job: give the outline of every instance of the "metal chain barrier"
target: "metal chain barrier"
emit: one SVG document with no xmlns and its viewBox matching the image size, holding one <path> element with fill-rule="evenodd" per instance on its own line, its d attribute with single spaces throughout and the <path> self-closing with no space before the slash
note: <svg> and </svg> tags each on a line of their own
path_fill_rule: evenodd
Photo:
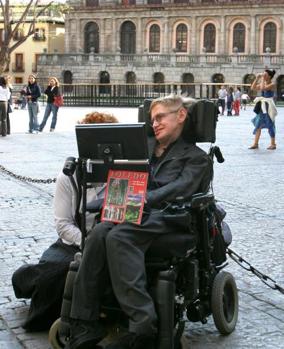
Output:
<svg viewBox="0 0 284 349">
<path fill-rule="evenodd" d="M 270 277 L 262 273 L 258 270 L 255 268 L 242 257 L 232 250 L 228 248 L 227 247 L 227 252 L 231 259 L 232 259 L 244 269 L 248 271 L 250 271 L 256 276 L 265 284 L 272 289 L 277 290 L 283 294 L 284 294 L 284 288 L 277 284 L 277 282 Z"/>
<path fill-rule="evenodd" d="M 29 177 L 18 175 L 7 169 L 4 166 L 0 165 L 0 172 L 2 172 L 16 179 L 24 182 L 35 183 L 48 184 L 56 182 L 56 178 L 42 179 L 37 179 Z"/>
</svg>

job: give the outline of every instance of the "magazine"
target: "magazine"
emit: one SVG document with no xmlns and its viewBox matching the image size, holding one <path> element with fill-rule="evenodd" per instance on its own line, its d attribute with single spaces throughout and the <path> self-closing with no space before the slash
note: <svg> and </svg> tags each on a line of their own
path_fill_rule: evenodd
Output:
<svg viewBox="0 0 284 349">
<path fill-rule="evenodd" d="M 116 223 L 129 222 L 140 224 L 141 222 L 145 198 L 147 188 L 148 176 L 148 172 L 141 172 L 121 170 L 109 170 L 108 175 L 106 191 L 103 207 L 101 221 L 111 221 Z"/>
</svg>

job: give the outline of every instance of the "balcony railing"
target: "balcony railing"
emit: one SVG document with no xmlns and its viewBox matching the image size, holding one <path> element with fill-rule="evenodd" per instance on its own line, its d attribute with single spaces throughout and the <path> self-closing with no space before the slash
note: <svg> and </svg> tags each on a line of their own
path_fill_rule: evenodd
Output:
<svg viewBox="0 0 284 349">
<path fill-rule="evenodd" d="M 163 66 L 171 65 L 182 66 L 206 64 L 209 65 L 225 65 L 229 64 L 238 65 L 248 64 L 267 65 L 284 65 L 284 55 L 274 55 L 270 54 L 258 55 L 246 55 L 242 54 L 228 55 L 206 54 L 200 55 L 172 54 L 145 54 L 141 55 L 135 54 L 42 54 L 40 57 L 39 64 L 50 65 L 55 64 L 64 65 L 62 64 L 77 65 L 90 65 L 100 63 L 110 63 L 123 65 L 127 65 L 130 63 L 135 66 L 149 66 L 159 64 Z"/>
</svg>

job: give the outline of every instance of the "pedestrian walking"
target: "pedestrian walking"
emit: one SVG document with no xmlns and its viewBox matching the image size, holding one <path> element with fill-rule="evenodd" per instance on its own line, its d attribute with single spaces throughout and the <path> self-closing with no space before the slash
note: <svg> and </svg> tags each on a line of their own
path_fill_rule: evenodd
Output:
<svg viewBox="0 0 284 349">
<path fill-rule="evenodd" d="M 25 94 L 27 99 L 28 110 L 29 116 L 29 126 L 28 133 L 38 133 L 38 115 L 37 117 L 39 110 L 38 99 L 41 95 L 40 87 L 38 85 L 36 81 L 36 76 L 32 74 L 28 76 L 28 84 L 26 88 Z"/>
<path fill-rule="evenodd" d="M 254 99 L 255 105 L 254 111 L 256 115 L 252 120 L 255 127 L 253 133 L 255 137 L 253 145 L 248 148 L 251 149 L 258 149 L 259 145 L 259 141 L 262 129 L 267 127 L 270 137 L 270 144 L 267 149 L 270 150 L 276 150 L 275 133 L 275 118 L 277 114 L 277 110 L 273 99 L 274 95 L 275 84 L 272 80 L 275 74 L 275 70 L 266 69 L 263 73 L 257 74 L 255 79 L 251 86 L 251 90 L 261 91 L 261 96 Z"/>
<path fill-rule="evenodd" d="M 218 106 L 218 110 L 221 106 L 221 115 L 224 115 L 226 99 L 227 97 L 227 92 L 224 86 L 221 86 L 221 88 L 218 92 L 218 100 L 217 102 Z"/>
<path fill-rule="evenodd" d="M 4 77 L 0 77 L 0 131 L 2 136 L 5 137 L 7 134 L 7 121 L 8 103 L 9 99 L 11 94 L 9 89 L 7 86 L 6 80 Z"/>
<path fill-rule="evenodd" d="M 52 120 L 50 128 L 50 132 L 53 132 L 55 129 L 57 121 L 57 115 L 59 107 L 59 106 L 54 104 L 55 95 L 56 96 L 60 96 L 59 86 L 59 82 L 57 78 L 55 77 L 50 77 L 48 81 L 48 85 L 44 93 L 47 95 L 47 103 L 43 119 L 39 127 L 39 131 L 42 132 L 51 113 L 52 113 Z"/>
<path fill-rule="evenodd" d="M 9 89 L 10 93 L 10 97 L 8 101 L 7 110 L 7 135 L 10 135 L 11 131 L 10 118 L 9 114 L 12 113 L 13 109 L 13 96 L 12 98 L 13 87 L 11 81 L 11 76 L 7 75 L 5 78 L 7 86 Z"/>
<path fill-rule="evenodd" d="M 233 105 L 234 113 L 235 116 L 239 116 L 240 114 L 241 98 L 241 91 L 239 87 L 236 87 L 236 88 L 233 95 L 234 99 Z"/>
</svg>

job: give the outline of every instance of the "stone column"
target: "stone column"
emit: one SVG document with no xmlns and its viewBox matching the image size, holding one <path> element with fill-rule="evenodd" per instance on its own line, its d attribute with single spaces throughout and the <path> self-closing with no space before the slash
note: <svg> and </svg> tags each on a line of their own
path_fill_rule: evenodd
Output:
<svg viewBox="0 0 284 349">
<path fill-rule="evenodd" d="M 218 35 L 216 35 L 216 38 L 218 41 L 218 54 L 226 54 L 225 50 L 226 44 L 226 38 L 225 21 L 225 16 L 223 16 L 221 17 L 220 30 L 220 39 L 218 40 Z"/>
<path fill-rule="evenodd" d="M 171 45 L 169 45 L 169 42 L 171 42 L 172 33 L 172 29 L 171 28 L 169 33 L 168 29 L 169 27 L 168 23 L 168 19 L 166 17 L 163 27 L 163 32 L 161 44 L 161 53 L 163 54 L 167 54 L 167 53 L 171 54 L 172 53 L 171 49 Z"/>
<path fill-rule="evenodd" d="M 194 15 L 191 20 L 191 29 L 190 34 L 188 38 L 189 42 L 189 54 L 194 55 L 200 54 L 197 51 L 197 41 L 200 42 L 197 39 L 197 34 L 199 39 L 199 33 L 197 33 L 196 28 L 196 18 Z"/>
<path fill-rule="evenodd" d="M 255 16 L 252 16 L 251 19 L 251 25 L 250 42 L 250 54 L 255 54 L 256 52 L 256 20 Z"/>
<path fill-rule="evenodd" d="M 142 54 L 144 53 L 143 42 L 142 22 L 142 21 L 141 17 L 137 17 L 137 21 L 136 38 L 136 54 Z"/>
</svg>

